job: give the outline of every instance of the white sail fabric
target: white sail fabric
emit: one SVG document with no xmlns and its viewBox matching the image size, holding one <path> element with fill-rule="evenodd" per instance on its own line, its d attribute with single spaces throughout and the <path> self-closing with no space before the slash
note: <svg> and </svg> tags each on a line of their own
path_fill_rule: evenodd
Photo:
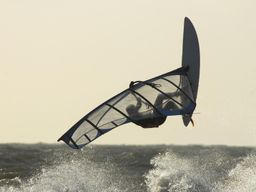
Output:
<svg viewBox="0 0 256 192">
<path fill-rule="evenodd" d="M 117 127 L 126 123 L 131 122 L 138 124 L 139 121 L 147 121 L 147 119 L 153 119 L 159 117 L 164 117 L 172 115 L 184 115 L 192 113 L 196 105 L 186 73 L 188 69 L 187 67 L 183 67 L 170 72 L 148 80 L 146 81 L 138 81 L 131 83 L 129 88 L 108 100 L 83 117 L 61 137 L 60 137 L 58 141 L 62 140 L 73 148 L 79 149 L 109 131 Z M 138 101 L 141 101 L 138 113 L 143 115 L 136 115 L 128 112 L 128 107 L 138 105 Z"/>
</svg>

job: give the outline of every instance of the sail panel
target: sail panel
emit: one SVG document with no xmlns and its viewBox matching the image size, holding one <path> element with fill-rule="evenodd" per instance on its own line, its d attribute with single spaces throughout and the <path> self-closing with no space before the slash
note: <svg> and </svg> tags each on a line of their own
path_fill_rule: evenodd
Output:
<svg viewBox="0 0 256 192">
<path fill-rule="evenodd" d="M 135 122 L 143 119 L 144 118 L 155 118 L 160 116 L 177 115 L 184 115 L 194 110 L 195 105 L 189 82 L 184 74 L 184 69 L 178 69 L 173 71 L 145 81 L 139 81 L 132 86 L 105 102 L 82 118 L 69 130 L 59 139 L 65 142 L 73 148 L 80 148 L 94 140 L 100 136 L 121 125 L 131 122 L 137 123 Z M 140 101 L 139 113 L 140 115 L 128 113 L 128 106 L 138 106 L 138 101 Z"/>
</svg>

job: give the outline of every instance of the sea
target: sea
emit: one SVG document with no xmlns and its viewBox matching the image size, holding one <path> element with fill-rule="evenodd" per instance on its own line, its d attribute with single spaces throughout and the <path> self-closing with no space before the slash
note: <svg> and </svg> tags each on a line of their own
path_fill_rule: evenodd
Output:
<svg viewBox="0 0 256 192">
<path fill-rule="evenodd" d="M 144 146 L 122 145 L 90 145 L 81 150 L 74 150 L 63 144 L 56 145 L 48 144 L 0 144 L 0 192 L 256 192 L 256 147 L 207 146 L 193 145 L 182 146 L 170 145 L 148 145 Z"/>
</svg>

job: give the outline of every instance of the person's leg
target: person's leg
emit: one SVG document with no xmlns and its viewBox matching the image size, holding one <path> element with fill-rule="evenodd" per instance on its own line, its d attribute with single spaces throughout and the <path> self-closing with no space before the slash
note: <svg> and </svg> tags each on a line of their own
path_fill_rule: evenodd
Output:
<svg viewBox="0 0 256 192">
<path fill-rule="evenodd" d="M 178 107 L 176 103 L 175 103 L 171 100 L 170 100 L 167 102 L 166 103 L 163 107 L 164 109 L 168 109 L 173 110 L 178 109 Z"/>
<path fill-rule="evenodd" d="M 176 92 L 173 93 L 167 93 L 165 94 L 169 96 L 167 97 L 168 96 L 162 95 L 164 94 L 159 94 L 156 99 L 154 105 L 157 106 L 164 104 L 164 100 L 170 99 L 168 97 L 174 97 L 178 95 L 177 94 Z"/>
<path fill-rule="evenodd" d="M 156 99 L 154 104 L 156 107 L 162 105 L 164 100 L 168 98 L 164 95 L 160 94 L 159 94 Z"/>
</svg>

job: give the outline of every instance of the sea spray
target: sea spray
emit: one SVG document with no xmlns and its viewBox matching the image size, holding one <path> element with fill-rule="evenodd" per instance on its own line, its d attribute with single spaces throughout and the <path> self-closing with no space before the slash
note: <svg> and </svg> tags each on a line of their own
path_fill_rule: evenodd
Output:
<svg viewBox="0 0 256 192">
<path fill-rule="evenodd" d="M 229 158 L 222 150 L 217 150 L 213 149 L 211 150 L 200 148 L 196 151 L 197 150 L 193 150 L 185 153 L 181 151 L 169 151 L 163 154 L 160 154 L 152 159 L 151 163 L 153 167 L 145 176 L 145 183 L 146 183 L 148 192 L 162 192 L 166 191 L 175 192 L 210 191 L 215 186 L 215 182 L 226 175 L 228 166 Z"/>
<path fill-rule="evenodd" d="M 46 166 L 42 167 L 40 171 L 30 178 L 22 181 L 20 181 L 20 185 L 16 187 L 12 186 L 9 187 L 5 186 L 0 188 L 0 192 L 21 192 L 19 191 L 30 192 L 85 192 L 118 192 L 125 191 L 118 188 L 118 180 L 112 180 L 113 170 L 116 170 L 116 168 L 114 169 L 110 162 L 105 162 L 102 164 L 93 162 L 85 158 L 81 154 L 75 155 L 73 152 L 72 156 L 59 156 L 59 160 L 55 160 L 54 164 L 50 166 Z"/>
<path fill-rule="evenodd" d="M 197 169 L 194 165 L 195 163 L 191 160 L 184 158 L 182 158 L 175 154 L 171 152 L 167 152 L 156 157 L 151 160 L 151 164 L 153 165 L 153 169 L 148 172 L 145 176 L 145 181 L 147 185 L 149 192 L 165 192 L 169 191 L 174 192 L 179 192 L 194 191 L 198 188 L 206 190 L 206 189 L 209 184 L 206 184 L 205 181 L 202 181 L 202 178 L 198 177 Z"/>
<path fill-rule="evenodd" d="M 251 155 L 256 151 L 251 151 L 252 154 L 246 156 L 241 156 L 241 154 L 246 153 L 237 149 L 218 147 L 213 149 L 205 148 L 199 148 L 198 151 L 194 150 L 185 153 L 181 150 L 170 150 L 166 153 L 160 154 L 151 159 L 151 164 L 153 168 L 148 171 L 144 176 L 148 192 L 223 192 L 256 192 L 256 155 Z"/>
<path fill-rule="evenodd" d="M 241 162 L 236 165 L 235 168 L 231 169 L 227 177 L 223 180 L 216 184 L 215 189 L 214 187 L 213 192 L 255 192 L 256 190 L 256 155 L 248 155 L 248 156 L 244 158 Z"/>
</svg>

